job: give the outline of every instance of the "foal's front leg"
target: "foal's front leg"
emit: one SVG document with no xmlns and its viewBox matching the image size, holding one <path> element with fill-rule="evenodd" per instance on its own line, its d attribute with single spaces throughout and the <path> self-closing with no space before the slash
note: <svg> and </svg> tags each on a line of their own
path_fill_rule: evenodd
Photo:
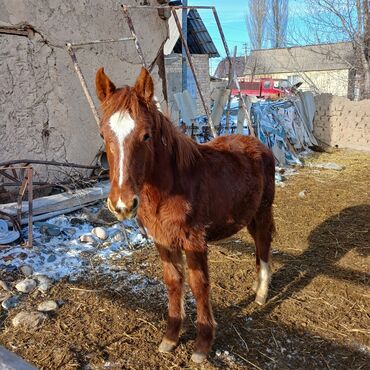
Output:
<svg viewBox="0 0 370 370">
<path fill-rule="evenodd" d="M 214 320 L 210 300 L 210 288 L 207 257 L 207 251 L 185 251 L 187 261 L 189 277 L 189 284 L 196 300 L 197 310 L 197 337 L 195 345 L 195 350 L 192 356 L 192 360 L 197 363 L 200 363 L 206 359 L 207 355 L 211 348 L 215 335 L 215 328 L 216 324 Z"/>
<path fill-rule="evenodd" d="M 159 347 L 159 351 L 164 352 L 169 352 L 173 350 L 177 344 L 181 328 L 183 317 L 184 319 L 183 293 L 184 277 L 182 251 L 180 250 L 170 250 L 158 245 L 156 245 L 162 261 L 163 267 L 163 273 L 164 281 L 167 286 L 168 294 L 168 316 L 167 329 L 164 337 Z"/>
</svg>

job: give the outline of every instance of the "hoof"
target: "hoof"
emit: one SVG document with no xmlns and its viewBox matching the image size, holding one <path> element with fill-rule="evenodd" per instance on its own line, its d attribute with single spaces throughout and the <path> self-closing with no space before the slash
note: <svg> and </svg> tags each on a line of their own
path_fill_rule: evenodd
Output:
<svg viewBox="0 0 370 370">
<path fill-rule="evenodd" d="M 176 347 L 176 343 L 169 341 L 165 339 L 164 338 L 158 348 L 159 352 L 165 353 L 169 353 L 170 352 Z"/>
<path fill-rule="evenodd" d="M 252 285 L 251 289 L 255 292 L 257 292 L 259 284 L 258 280 L 255 280 Z"/>
<path fill-rule="evenodd" d="M 206 360 L 207 356 L 207 354 L 206 353 L 198 352 L 194 352 L 191 357 L 191 360 L 195 363 L 199 364 Z"/>
<path fill-rule="evenodd" d="M 265 295 L 258 295 L 257 293 L 255 300 L 256 303 L 262 306 L 263 305 L 265 304 L 267 299 L 267 295 L 263 294 Z"/>
</svg>

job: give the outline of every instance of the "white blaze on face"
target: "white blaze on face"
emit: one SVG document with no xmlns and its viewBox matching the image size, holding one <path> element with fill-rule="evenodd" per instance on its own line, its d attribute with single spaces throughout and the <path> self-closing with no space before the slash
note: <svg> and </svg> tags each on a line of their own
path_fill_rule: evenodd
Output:
<svg viewBox="0 0 370 370">
<path fill-rule="evenodd" d="M 125 203 L 120 199 L 122 198 L 119 198 L 116 204 L 116 208 L 120 210 L 123 210 L 125 207 L 126 209 L 126 207 Z"/>
<path fill-rule="evenodd" d="M 110 117 L 109 121 L 110 127 L 114 133 L 116 137 L 119 150 L 119 180 L 118 182 L 119 186 L 122 186 L 124 177 L 123 171 L 124 155 L 124 141 L 127 136 L 132 132 L 135 126 L 135 121 L 133 120 L 128 112 L 116 112 Z"/>
</svg>

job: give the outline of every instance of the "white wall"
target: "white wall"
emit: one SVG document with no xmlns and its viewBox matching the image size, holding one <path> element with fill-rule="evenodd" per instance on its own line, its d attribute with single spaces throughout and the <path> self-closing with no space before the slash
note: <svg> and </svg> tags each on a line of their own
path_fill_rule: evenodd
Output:
<svg viewBox="0 0 370 370">
<path fill-rule="evenodd" d="M 0 2 L 0 26 L 28 25 L 37 32 L 31 32 L 29 37 L 0 34 L 0 161 L 26 158 L 76 162 L 82 164 L 90 164 L 102 144 L 95 121 L 88 105 L 70 58 L 64 47 L 66 42 L 82 42 L 99 39 L 112 39 L 131 35 L 118 0 L 96 0 L 92 1 L 80 0 L 13 0 Z M 96 70 L 103 66 L 116 85 L 132 84 L 140 71 L 141 64 L 132 40 L 118 43 L 109 43 L 89 46 L 76 50 L 76 55 L 90 91 L 96 103 L 94 82 Z M 131 9 L 132 18 L 148 65 L 155 60 L 158 52 L 167 37 L 167 22 L 159 17 L 157 10 L 143 9 Z M 156 65 L 152 73 L 155 83 L 156 95 L 163 100 L 162 81 L 158 74 L 158 68 Z M 42 167 L 37 167 L 37 173 L 43 178 L 55 176 Z M 135 6 L 141 2 L 133 0 L 121 1 Z M 151 0 L 151 5 L 158 5 L 157 1 Z"/>
</svg>

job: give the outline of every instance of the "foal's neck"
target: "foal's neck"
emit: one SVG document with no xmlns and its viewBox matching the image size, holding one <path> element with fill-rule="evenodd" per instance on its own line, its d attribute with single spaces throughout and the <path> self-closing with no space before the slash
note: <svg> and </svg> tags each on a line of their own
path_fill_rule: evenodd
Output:
<svg viewBox="0 0 370 370">
<path fill-rule="evenodd" d="M 155 148 L 154 163 L 152 173 L 152 177 L 156 186 L 164 191 L 169 192 L 182 189 L 182 182 L 189 176 L 200 157 L 199 145 L 189 137 L 179 131 L 167 117 L 157 110 L 153 114 L 154 125 L 156 133 L 155 142 Z"/>
</svg>

